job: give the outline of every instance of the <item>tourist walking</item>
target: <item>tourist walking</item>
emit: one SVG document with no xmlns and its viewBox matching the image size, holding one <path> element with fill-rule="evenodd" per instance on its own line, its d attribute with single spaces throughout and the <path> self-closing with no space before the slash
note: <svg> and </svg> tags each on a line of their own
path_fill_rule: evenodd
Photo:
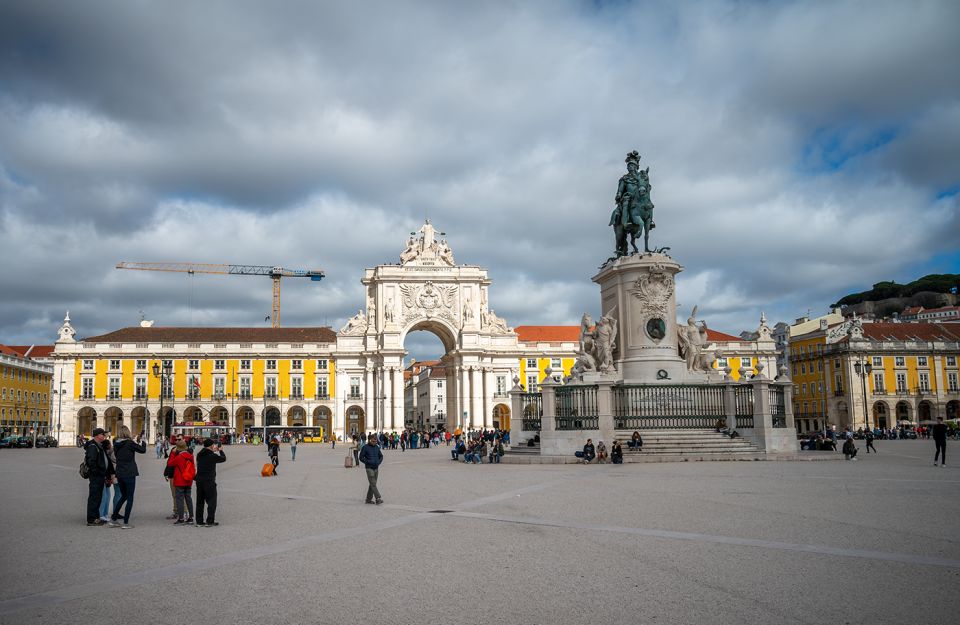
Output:
<svg viewBox="0 0 960 625">
<path fill-rule="evenodd" d="M 869 454 L 871 450 L 875 453 L 878 453 L 873 443 L 874 439 L 874 435 L 872 430 L 868 429 L 865 433 L 866 447 L 866 453 Z"/>
<path fill-rule="evenodd" d="M 164 454 L 164 447 L 162 438 L 158 437 L 155 443 L 155 447 L 156 459 L 160 459 Z"/>
<path fill-rule="evenodd" d="M 350 449 L 353 456 L 354 463 L 353 464 L 354 467 L 360 467 L 359 455 L 361 446 L 361 441 L 360 436 L 357 434 L 352 437 L 351 442 L 352 440 Z"/>
<path fill-rule="evenodd" d="M 275 436 L 268 444 L 267 449 L 269 457 L 274 469 L 273 474 L 274 476 L 278 475 L 276 470 L 279 463 L 279 444 L 280 446 L 279 437 Z"/>
<path fill-rule="evenodd" d="M 196 457 L 196 474 L 195 478 L 197 499 L 196 508 L 197 527 L 213 527 L 220 524 L 215 520 L 217 504 L 216 465 L 227 460 L 220 443 L 215 443 L 211 438 L 206 438 L 203 442 L 203 447 Z M 207 509 L 205 517 L 205 505 Z"/>
<path fill-rule="evenodd" d="M 383 460 L 383 455 L 381 450 L 377 443 L 377 438 L 375 434 L 371 434 L 366 445 L 359 451 L 359 460 L 364 464 L 368 481 L 368 488 L 365 503 L 370 504 L 375 503 L 379 505 L 383 503 L 383 500 L 377 486 L 379 467 Z"/>
<path fill-rule="evenodd" d="M 196 473 L 196 467 L 193 455 L 188 451 L 186 443 L 182 440 L 177 443 L 177 453 L 173 461 L 174 470 L 173 483 L 176 490 L 176 512 L 177 518 L 174 524 L 180 525 L 194 522 L 194 513 L 192 497 L 192 488 Z"/>
<path fill-rule="evenodd" d="M 139 474 L 135 457 L 136 453 L 145 454 L 147 445 L 139 439 L 135 441 L 131 439 L 131 432 L 126 425 L 120 427 L 118 439 L 114 443 L 114 453 L 116 460 L 116 476 L 121 497 L 114 507 L 110 522 L 111 526 L 129 529 L 133 527 L 130 523 L 130 519 L 136 486 L 136 479 Z M 123 525 L 119 523 L 121 509 L 123 509 Z"/>
<path fill-rule="evenodd" d="M 108 456 L 102 446 L 105 436 L 105 430 L 96 427 L 92 432 L 92 437 L 85 445 L 85 455 L 84 460 L 88 473 L 89 489 L 88 494 L 86 520 L 88 526 L 101 526 L 105 524 L 103 520 L 99 518 L 99 510 L 106 480 L 114 474 L 114 468 L 111 464 Z"/>
<path fill-rule="evenodd" d="M 941 462 L 941 466 L 945 466 L 946 438 L 947 428 L 943 421 L 943 417 L 938 417 L 937 422 L 932 429 L 932 434 L 935 444 L 936 450 L 934 462 L 935 467 L 939 458 Z"/>
<path fill-rule="evenodd" d="M 291 453 L 291 461 L 295 461 L 296 457 L 297 447 L 298 443 L 298 439 L 297 434 L 293 434 L 290 439 Z"/>
</svg>

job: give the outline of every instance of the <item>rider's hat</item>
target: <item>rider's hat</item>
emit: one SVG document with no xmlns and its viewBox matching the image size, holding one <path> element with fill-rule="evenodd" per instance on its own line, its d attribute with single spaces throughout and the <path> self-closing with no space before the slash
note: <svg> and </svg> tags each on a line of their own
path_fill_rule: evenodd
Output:
<svg viewBox="0 0 960 625">
<path fill-rule="evenodd" d="M 626 164 L 632 162 L 639 165 L 640 156 L 638 151 L 634 150 L 628 154 L 625 160 Z"/>
</svg>

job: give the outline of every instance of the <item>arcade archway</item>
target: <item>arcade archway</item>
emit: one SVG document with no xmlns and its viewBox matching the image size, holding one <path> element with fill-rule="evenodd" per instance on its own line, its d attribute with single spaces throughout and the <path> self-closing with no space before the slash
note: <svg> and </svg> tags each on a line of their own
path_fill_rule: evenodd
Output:
<svg viewBox="0 0 960 625">
<path fill-rule="evenodd" d="M 879 429 L 886 429 L 890 426 L 888 416 L 888 410 L 886 404 L 878 401 L 874 403 L 872 413 L 873 411 L 873 421 Z"/>
<path fill-rule="evenodd" d="M 493 416 L 493 428 L 509 431 L 510 429 L 510 408 L 505 404 L 498 404 L 494 407 Z"/>
<path fill-rule="evenodd" d="M 332 414 L 329 408 L 325 406 L 317 406 L 313 412 L 313 427 L 322 427 L 325 439 L 330 439 L 334 436 L 332 418 Z"/>
<path fill-rule="evenodd" d="M 352 405 L 347 409 L 346 416 L 346 431 L 348 436 L 353 436 L 357 435 L 364 436 L 367 430 L 365 415 L 363 408 L 357 405 Z"/>
<path fill-rule="evenodd" d="M 96 427 L 97 414 L 96 410 L 91 407 L 83 407 L 78 412 L 78 433 L 86 437 L 90 437 L 94 428 Z"/>
<path fill-rule="evenodd" d="M 265 427 L 272 427 L 281 426 L 281 414 L 279 409 L 273 405 L 266 408 L 264 415 Z"/>
<path fill-rule="evenodd" d="M 287 426 L 292 427 L 300 427 L 306 425 L 306 414 L 304 408 L 301 406 L 297 405 L 289 408 L 287 412 Z"/>
<path fill-rule="evenodd" d="M 112 438 L 118 436 L 120 426 L 123 425 L 123 411 L 118 407 L 110 407 L 104 412 L 105 422 L 104 429 L 111 434 Z"/>
</svg>

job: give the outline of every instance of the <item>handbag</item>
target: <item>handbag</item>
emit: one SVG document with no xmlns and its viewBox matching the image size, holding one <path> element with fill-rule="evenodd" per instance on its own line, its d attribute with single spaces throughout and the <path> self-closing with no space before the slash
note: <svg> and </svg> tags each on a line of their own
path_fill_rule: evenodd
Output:
<svg viewBox="0 0 960 625">
<path fill-rule="evenodd" d="M 163 477 L 170 479 L 174 477 L 175 466 L 171 465 L 166 465 L 163 471 Z"/>
</svg>

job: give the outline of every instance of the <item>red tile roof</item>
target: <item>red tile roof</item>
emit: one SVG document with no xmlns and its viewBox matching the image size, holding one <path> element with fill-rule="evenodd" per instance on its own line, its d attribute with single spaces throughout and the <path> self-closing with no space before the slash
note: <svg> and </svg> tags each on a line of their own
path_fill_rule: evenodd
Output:
<svg viewBox="0 0 960 625">
<path fill-rule="evenodd" d="M 896 323 L 882 322 L 878 323 L 867 322 L 863 323 L 864 336 L 869 339 L 880 341 L 946 341 L 951 342 L 960 340 L 960 324 L 932 323 Z"/>
<path fill-rule="evenodd" d="M 110 343 L 175 343 L 179 342 L 198 343 L 225 343 L 229 342 L 250 343 L 336 343 L 336 333 L 327 327 L 289 328 L 193 327 L 129 327 L 105 334 L 86 338 L 83 342 Z"/>
<path fill-rule="evenodd" d="M 0 354 L 10 355 L 8 356 L 23 357 L 20 353 L 11 347 L 4 345 L 0 344 Z"/>
<path fill-rule="evenodd" d="M 29 351 L 29 358 L 41 358 L 51 356 L 55 346 L 51 345 L 34 345 L 32 346 L 10 346 L 10 348 L 14 349 L 22 356 L 26 356 L 27 352 Z"/>
<path fill-rule="evenodd" d="M 526 342 L 579 342 L 580 326 L 531 326 L 518 326 L 514 328 L 519 340 Z"/>
<path fill-rule="evenodd" d="M 707 339 L 711 342 L 747 342 L 743 338 L 731 335 L 707 328 Z"/>
</svg>

